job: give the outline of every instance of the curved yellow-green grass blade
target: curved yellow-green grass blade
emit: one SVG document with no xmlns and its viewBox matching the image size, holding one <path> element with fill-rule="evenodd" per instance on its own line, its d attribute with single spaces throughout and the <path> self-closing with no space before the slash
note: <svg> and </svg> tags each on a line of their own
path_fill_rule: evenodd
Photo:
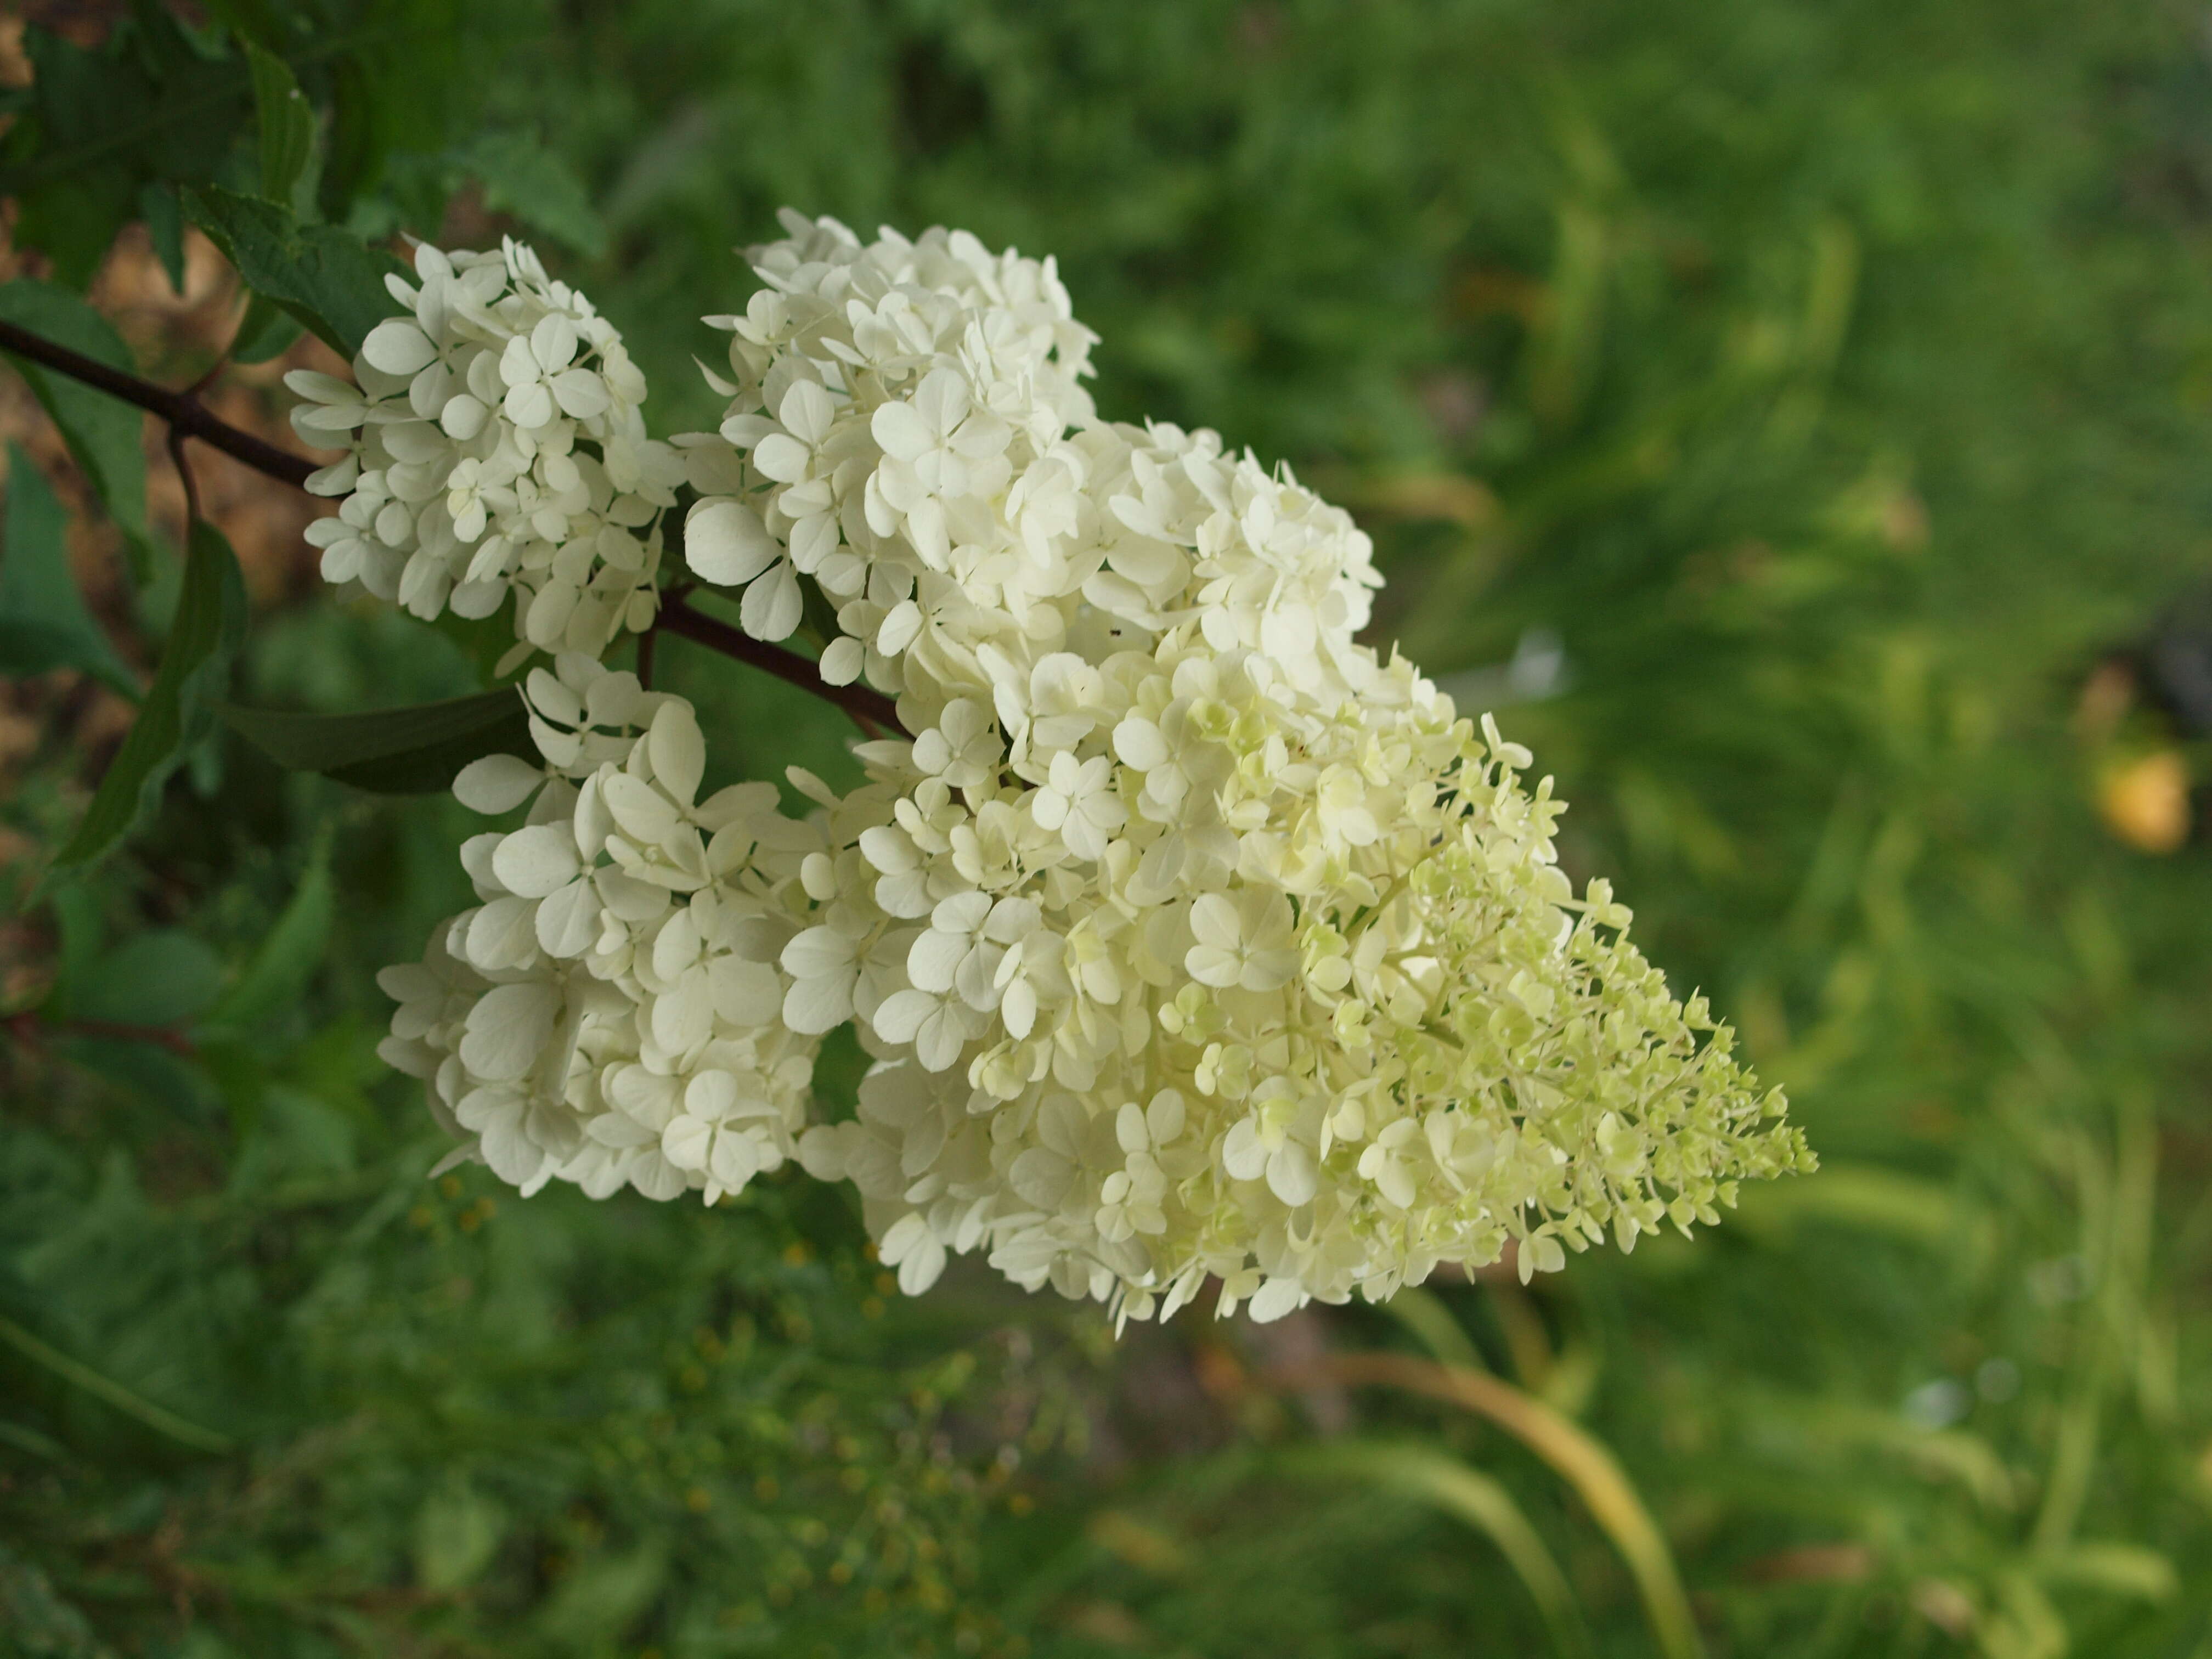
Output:
<svg viewBox="0 0 2212 1659">
<path fill-rule="evenodd" d="M 1654 1518 L 1609 1450 L 1582 1428 L 1547 1404 L 1491 1375 L 1399 1353 L 1333 1354 L 1322 1363 L 1327 1375 L 1342 1382 L 1395 1387 L 1475 1411 L 1515 1437 L 1568 1481 L 1618 1549 L 1630 1571 L 1661 1650 L 1669 1659 L 1704 1659 L 1704 1648 L 1670 1550 Z"/>
</svg>

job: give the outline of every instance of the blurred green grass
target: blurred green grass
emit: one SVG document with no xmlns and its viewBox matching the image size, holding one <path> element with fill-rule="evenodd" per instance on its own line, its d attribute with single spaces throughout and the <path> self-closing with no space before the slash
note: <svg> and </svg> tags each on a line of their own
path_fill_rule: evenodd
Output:
<svg viewBox="0 0 2212 1659">
<path fill-rule="evenodd" d="M 883 1297 L 842 1199 L 790 1181 L 716 1213 L 422 1181 L 437 1137 L 369 1053 L 385 1008 L 369 978 L 463 900 L 459 808 L 372 804 L 229 755 L 218 791 L 177 790 L 138 860 L 59 898 L 57 959 L 87 996 L 140 997 L 246 957 L 329 836 L 337 913 L 277 1064 L 226 1090 L 143 1045 L 82 1042 L 8 1060 L 0 1189 L 0 1649 L 31 1654 L 1515 1654 L 1551 1651 L 1548 1625 L 1492 1536 L 1415 1491 L 1449 1459 L 1486 1475 L 1559 1566 L 1596 1655 L 1659 1652 L 1629 1575 L 1580 1501 L 1514 1437 L 1412 1398 L 1270 1382 L 1323 1343 L 1476 1358 L 1609 1446 L 1669 1540 L 1709 1652 L 1735 1656 L 2212 1653 L 2205 1016 L 2211 883 L 2202 850 L 2147 859 L 2099 826 L 2069 712 L 2089 665 L 2208 574 L 2212 421 L 2212 76 L 2197 13 L 2069 3 L 1108 3 L 496 4 L 476 15 L 487 122 L 549 145 L 585 180 L 598 225 L 558 262 L 632 337 L 664 432 L 714 416 L 688 360 L 750 287 L 732 245 L 768 234 L 783 202 L 869 226 L 946 222 L 1059 258 L 1100 349 L 1102 410 L 1214 426 L 1358 507 L 1392 577 L 1380 624 L 1439 676 L 1481 674 L 1547 631 L 1565 653 L 1552 694 L 1499 709 L 1571 803 L 1565 849 L 1577 875 L 1611 875 L 1677 987 L 1704 986 L 1798 1111 L 1827 1164 L 1698 1239 L 1577 1258 L 1554 1283 L 1434 1286 L 1442 1323 L 1355 1309 L 1267 1333 L 1186 1320 L 1110 1344 L 1094 1315 L 959 1275 L 919 1304 Z M 460 690 L 466 665 L 427 629 L 318 604 L 263 619 L 247 668 L 256 699 L 335 707 Z M 736 769 L 841 763 L 833 716 L 671 646 L 667 665 Z M 1432 1460 L 1418 1480 L 1317 1471 L 1309 1446 L 1378 1440 Z M 0 811 L 47 833 L 70 810 L 58 754 Z M 7 1334 L 35 1339 L 155 1408 L 133 1416 Z M 160 1426 L 163 1412 L 239 1445 L 216 1457 Z"/>
</svg>

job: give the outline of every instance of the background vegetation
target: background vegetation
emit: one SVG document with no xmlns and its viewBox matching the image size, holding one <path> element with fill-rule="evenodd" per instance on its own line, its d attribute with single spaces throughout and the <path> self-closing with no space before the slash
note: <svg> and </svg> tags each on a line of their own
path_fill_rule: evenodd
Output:
<svg viewBox="0 0 2212 1659">
<path fill-rule="evenodd" d="M 39 1656 L 1250 1655 L 2212 1655 L 2212 1142 L 2206 1127 L 2212 877 L 2191 832 L 2195 586 L 2212 571 L 2212 50 L 2198 10 L 2065 0 L 1428 0 L 1424 3 L 916 0 L 211 3 L 188 14 L 76 0 L 5 26 L 13 271 L 89 294 L 146 374 L 181 386 L 219 360 L 246 303 L 222 258 L 178 220 L 176 182 L 252 183 L 264 162 L 240 36 L 288 63 L 315 116 L 293 208 L 368 235 L 529 236 L 629 332 L 667 433 L 714 412 L 688 360 L 752 285 L 732 246 L 770 234 L 779 204 L 1055 252 L 1101 350 L 1103 409 L 1219 428 L 1356 507 L 1392 578 L 1381 625 L 1557 775 L 1575 874 L 1611 874 L 1677 987 L 1704 986 L 1793 1099 L 1826 1164 L 1701 1238 L 1583 1258 L 1526 1292 L 1507 1277 L 1254 1328 L 1194 1316 L 1113 1342 L 1094 1310 L 1013 1293 L 974 1267 L 912 1304 L 878 1273 L 842 1196 L 791 1178 L 716 1210 L 507 1193 L 479 1170 L 425 1182 L 440 1137 L 372 1050 L 387 1011 L 370 977 L 465 900 L 459 808 L 278 773 L 234 739 L 200 740 L 128 848 L 90 872 L 49 869 L 115 747 L 176 595 L 180 500 L 149 430 L 146 502 L 86 470 L 12 386 L 0 623 L 64 535 L 113 660 L 12 679 L 0 701 L 0 1652 Z M 234 690 L 258 705 L 339 711 L 473 690 L 472 660 L 441 632 L 320 593 L 288 492 L 208 455 L 198 469 L 255 600 Z M 836 716 L 678 641 L 663 656 L 733 767 L 843 763 Z M 1504 1416 L 1326 1373 L 1321 1355 L 1425 1356 L 1507 1383 Z M 283 367 L 329 357 L 312 339 L 214 383 L 219 410 L 281 435 Z"/>
</svg>

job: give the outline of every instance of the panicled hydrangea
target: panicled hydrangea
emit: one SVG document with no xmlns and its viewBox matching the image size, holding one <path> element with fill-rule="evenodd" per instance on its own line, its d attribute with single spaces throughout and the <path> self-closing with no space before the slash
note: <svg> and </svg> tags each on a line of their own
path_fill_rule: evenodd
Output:
<svg viewBox="0 0 2212 1659">
<path fill-rule="evenodd" d="M 448 925 L 421 966 L 392 970 L 394 1062 L 428 1079 L 434 1109 L 507 1180 L 716 1195 L 786 1158 L 860 1188 L 869 1231 L 910 1293 L 971 1250 L 1020 1285 L 1105 1301 L 1119 1317 L 1165 1316 L 1218 1278 L 1221 1307 L 1271 1319 L 1314 1299 L 1380 1298 L 1445 1262 L 1480 1267 L 1516 1246 L 1524 1275 L 1605 1238 L 1716 1220 L 1741 1179 L 1811 1166 L 1778 1092 L 1759 1095 L 1699 998 L 1680 1005 L 1623 935 L 1630 916 L 1600 881 L 1577 897 L 1555 861 L 1550 782 L 1523 787 L 1526 752 L 1466 719 L 1407 663 L 1358 643 L 1378 581 L 1367 539 L 1342 512 L 1208 433 L 1102 423 L 1080 386 L 1091 346 L 1049 263 L 991 253 L 963 233 L 860 241 L 836 223 L 786 217 L 789 237 L 753 254 L 764 288 L 730 329 L 729 412 L 719 432 L 676 441 L 692 489 L 684 554 L 696 577 L 735 590 L 746 631 L 769 641 L 795 631 L 808 578 L 836 608 L 822 673 L 891 691 L 911 738 L 860 745 L 868 781 L 847 795 L 794 773 L 819 810 L 793 823 L 755 785 L 696 803 L 701 743 L 689 707 L 573 655 L 530 682 L 543 769 L 495 760 L 463 775 L 463 799 L 499 811 L 538 791 L 526 827 L 464 849 L 483 904 Z M 807 1122 L 812 1045 L 848 1021 L 875 1061 L 850 1121 Z"/>
<path fill-rule="evenodd" d="M 285 383 L 305 399 L 292 420 L 307 443 L 351 452 L 309 479 L 310 490 L 345 499 L 338 514 L 310 526 L 328 580 L 353 581 L 427 619 L 449 609 L 461 617 L 487 617 L 514 594 L 518 659 L 531 648 L 599 654 L 619 633 L 648 628 L 657 610 L 655 579 L 663 550 L 659 521 L 684 473 L 674 451 L 647 437 L 640 408 L 647 388 L 615 329 L 568 285 L 550 280 L 532 251 L 509 240 L 495 254 L 416 249 L 417 288 L 391 276 L 387 286 L 409 314 L 379 324 L 353 363 L 356 385 L 307 369 L 289 374 Z"/>
</svg>

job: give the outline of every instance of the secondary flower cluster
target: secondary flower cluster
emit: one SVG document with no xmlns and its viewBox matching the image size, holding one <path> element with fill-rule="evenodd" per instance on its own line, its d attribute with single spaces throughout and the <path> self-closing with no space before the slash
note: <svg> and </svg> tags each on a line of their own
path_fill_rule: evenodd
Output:
<svg viewBox="0 0 2212 1659">
<path fill-rule="evenodd" d="M 541 767 L 501 754 L 471 763 L 455 783 L 463 803 L 489 814 L 530 805 L 523 827 L 471 838 L 461 854 L 481 902 L 434 933 L 422 963 L 386 969 L 379 982 L 400 1005 L 380 1053 L 394 1067 L 423 1079 L 434 1113 L 501 1178 L 532 1194 L 557 1176 L 603 1198 L 626 1184 L 659 1200 L 702 1189 L 709 1202 L 786 1161 L 805 1122 L 817 1039 L 797 1037 L 775 1018 L 786 988 L 761 946 L 792 933 L 802 857 L 820 833 L 780 814 L 773 784 L 736 784 L 699 800 L 706 751 L 692 706 L 575 653 L 529 675 L 526 692 Z"/>
<path fill-rule="evenodd" d="M 310 526 L 326 580 L 352 581 L 428 620 L 449 608 L 462 617 L 490 617 L 514 593 L 518 662 L 531 649 L 600 653 L 620 633 L 648 628 L 656 611 L 655 577 L 663 549 L 658 523 L 684 473 L 672 448 L 647 438 L 640 409 L 647 388 L 616 330 L 567 285 L 549 279 L 533 252 L 509 240 L 497 254 L 417 248 L 418 289 L 391 276 L 389 290 L 410 313 L 378 325 L 355 360 L 356 385 L 309 369 L 289 373 L 285 384 L 307 400 L 293 414 L 295 428 L 309 444 L 347 447 L 347 457 L 309 479 L 311 491 L 345 498 L 339 514 Z"/>
<path fill-rule="evenodd" d="M 499 811 L 537 791 L 528 825 L 464 853 L 483 900 L 388 985 L 403 1003 L 389 1051 L 506 1179 L 716 1196 L 787 1158 L 860 1188 L 869 1228 L 909 1292 L 933 1282 L 949 1254 L 981 1250 L 1012 1280 L 1163 1317 L 1218 1277 L 1223 1306 L 1273 1318 L 1313 1298 L 1380 1297 L 1445 1261 L 1478 1267 L 1516 1243 L 1524 1274 L 1605 1237 L 1715 1219 L 1738 1179 L 1810 1166 L 1778 1094 L 1758 1096 L 1699 1000 L 1682 1006 L 1623 936 L 1629 915 L 1597 882 L 1578 900 L 1554 860 L 1550 787 L 1521 786 L 1527 753 L 1464 719 L 1408 664 L 1357 643 L 1376 582 L 1368 543 L 1343 513 L 1206 433 L 1101 423 L 1079 385 L 1091 344 L 1049 264 L 990 253 L 963 234 L 860 241 L 834 222 L 787 219 L 790 236 L 754 255 L 764 286 L 732 331 L 721 431 L 677 441 L 692 489 L 684 552 L 697 577 L 742 592 L 743 626 L 771 641 L 799 627 L 807 579 L 836 606 L 822 673 L 891 690 L 911 739 L 861 744 L 867 782 L 846 795 L 794 774 L 819 810 L 794 823 L 756 785 L 695 801 L 702 746 L 690 708 L 576 656 L 530 681 L 544 770 L 499 759 L 463 775 L 463 799 Z M 807 1123 L 812 1045 L 849 1020 L 876 1062 L 848 1121 Z"/>
</svg>

